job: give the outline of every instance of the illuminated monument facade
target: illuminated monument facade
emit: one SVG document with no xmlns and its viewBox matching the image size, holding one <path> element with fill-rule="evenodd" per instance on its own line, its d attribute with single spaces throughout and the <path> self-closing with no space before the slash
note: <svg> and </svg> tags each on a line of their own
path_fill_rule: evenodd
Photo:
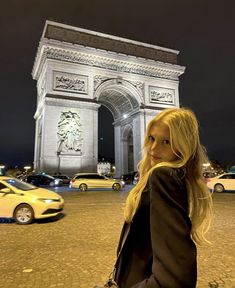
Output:
<svg viewBox="0 0 235 288">
<path fill-rule="evenodd" d="M 37 109 L 34 117 L 36 122 L 34 168 L 37 172 L 44 171 L 51 173 L 60 172 L 70 174 L 78 172 L 87 172 L 96 171 L 98 154 L 98 110 L 101 105 L 106 106 L 112 113 L 114 120 L 115 164 L 117 177 L 132 170 L 136 170 L 136 166 L 141 157 L 141 150 L 147 123 L 158 113 L 163 109 L 170 107 L 179 106 L 179 96 L 178 91 L 179 77 L 184 71 L 184 67 L 177 65 L 177 57 L 178 51 L 83 29 L 54 22 L 46 21 L 42 36 L 39 45 L 32 73 L 33 79 L 37 80 Z"/>
</svg>

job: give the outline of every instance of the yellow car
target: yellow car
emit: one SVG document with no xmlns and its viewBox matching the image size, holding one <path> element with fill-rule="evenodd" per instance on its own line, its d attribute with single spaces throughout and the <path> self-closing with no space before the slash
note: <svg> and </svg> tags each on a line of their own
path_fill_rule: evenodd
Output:
<svg viewBox="0 0 235 288">
<path fill-rule="evenodd" d="M 62 197 L 56 193 L 46 189 L 37 187 L 28 183 L 24 182 L 12 177 L 0 176 L 0 217 L 9 218 L 14 218 L 18 224 L 30 224 L 34 219 L 38 219 L 51 217 L 55 216 L 60 213 L 63 209 L 64 205 L 64 201 Z"/>
<path fill-rule="evenodd" d="M 86 191 L 87 189 L 94 188 L 111 188 L 116 191 L 119 191 L 123 186 L 122 182 L 115 179 L 112 179 L 104 176 L 97 173 L 79 173 L 74 175 L 70 182 L 70 188 L 77 188 L 81 190 L 82 191 Z"/>
</svg>

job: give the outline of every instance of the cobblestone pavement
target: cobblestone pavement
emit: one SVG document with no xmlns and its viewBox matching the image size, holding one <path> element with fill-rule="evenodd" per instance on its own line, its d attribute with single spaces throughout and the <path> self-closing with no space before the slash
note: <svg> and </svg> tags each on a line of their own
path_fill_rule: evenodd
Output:
<svg viewBox="0 0 235 288">
<path fill-rule="evenodd" d="M 0 219 L 0 241 L 1 245 L 0 262 L 0 288 L 52 288 L 56 287 L 65 288 L 91 288 L 96 284 L 104 283 L 113 266 L 118 238 L 123 221 L 123 206 L 127 195 L 128 185 L 126 191 L 120 192 L 107 191 L 71 192 L 60 192 L 66 203 L 63 216 L 48 220 L 40 220 L 31 225 L 17 225 L 13 221 Z M 208 287 L 213 288 L 222 287 L 235 288 L 234 262 L 234 230 L 234 218 L 235 194 L 214 194 L 214 203 L 215 217 L 213 226 L 209 234 L 213 244 L 198 249 L 198 288 Z"/>
</svg>

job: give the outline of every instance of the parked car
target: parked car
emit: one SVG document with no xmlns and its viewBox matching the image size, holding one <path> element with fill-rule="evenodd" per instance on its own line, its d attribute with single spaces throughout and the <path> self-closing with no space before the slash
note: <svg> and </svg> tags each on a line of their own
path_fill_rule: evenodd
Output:
<svg viewBox="0 0 235 288">
<path fill-rule="evenodd" d="M 235 173 L 226 173 L 212 178 L 208 178 L 207 181 L 207 185 L 212 191 L 220 193 L 222 192 L 229 191 L 235 191 Z"/>
<path fill-rule="evenodd" d="M 66 175 L 53 175 L 53 177 L 57 179 L 61 179 L 62 180 L 62 184 L 66 185 L 69 184 L 71 179 Z"/>
<path fill-rule="evenodd" d="M 111 188 L 116 191 L 119 191 L 123 186 L 121 182 L 115 179 L 109 178 L 105 176 L 101 175 L 97 173 L 79 173 L 74 175 L 70 182 L 70 187 L 73 188 L 78 188 L 82 191 L 86 191 L 87 189 L 94 188 Z"/>
<path fill-rule="evenodd" d="M 46 189 L 37 187 L 12 177 L 0 176 L 0 217 L 13 218 L 20 224 L 30 224 L 34 219 L 38 219 L 51 217 L 55 216 L 60 213 L 63 209 L 64 205 L 64 201 L 62 197 L 56 193 Z"/>
<path fill-rule="evenodd" d="M 136 182 L 134 180 L 137 173 L 137 171 L 133 171 L 131 172 L 130 172 L 121 176 L 121 179 L 127 184 L 135 184 L 132 182 Z"/>
<path fill-rule="evenodd" d="M 59 186 L 63 185 L 63 180 L 58 178 L 55 178 L 49 175 L 45 174 L 37 174 L 35 175 L 29 175 L 26 180 L 26 182 L 30 183 L 36 186 L 50 186 L 52 187 Z"/>
</svg>

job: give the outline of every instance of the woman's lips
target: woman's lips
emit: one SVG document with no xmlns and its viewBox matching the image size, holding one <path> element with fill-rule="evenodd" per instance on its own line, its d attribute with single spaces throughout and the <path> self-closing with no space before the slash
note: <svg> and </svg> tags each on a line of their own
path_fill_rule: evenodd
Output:
<svg viewBox="0 0 235 288">
<path fill-rule="evenodd" d="M 157 156 L 151 155 L 150 155 L 152 159 L 156 161 L 161 160 L 161 158 Z"/>
</svg>

